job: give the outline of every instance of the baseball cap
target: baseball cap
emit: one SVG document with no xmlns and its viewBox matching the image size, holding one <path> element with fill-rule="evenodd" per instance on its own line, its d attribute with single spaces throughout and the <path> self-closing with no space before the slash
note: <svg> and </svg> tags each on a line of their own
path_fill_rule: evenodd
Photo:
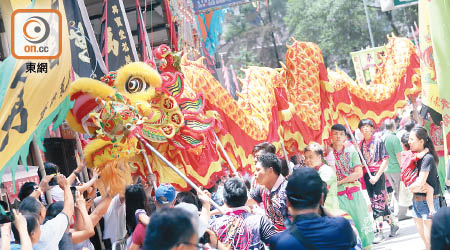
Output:
<svg viewBox="0 0 450 250">
<path fill-rule="evenodd" d="M 294 207 L 298 206 L 305 207 L 311 206 L 317 204 L 320 200 L 322 193 L 322 180 L 316 170 L 309 168 L 299 168 L 294 170 L 291 176 L 289 177 L 286 189 L 287 198 Z"/>
<path fill-rule="evenodd" d="M 176 195 L 176 191 L 172 185 L 170 184 L 162 184 L 156 189 L 155 194 L 155 198 L 159 204 L 168 204 L 172 202 L 175 199 Z"/>
</svg>

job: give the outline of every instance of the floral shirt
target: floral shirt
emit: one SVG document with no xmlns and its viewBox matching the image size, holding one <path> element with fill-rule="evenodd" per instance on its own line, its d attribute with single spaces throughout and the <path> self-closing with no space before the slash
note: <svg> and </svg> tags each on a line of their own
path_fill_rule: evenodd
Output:
<svg viewBox="0 0 450 250">
<path fill-rule="evenodd" d="M 371 173 L 372 172 L 377 172 L 379 169 L 383 161 L 384 160 L 389 158 L 389 156 L 386 149 L 385 144 L 381 138 L 373 136 L 369 141 L 363 140 L 360 144 L 361 151 L 363 155 L 368 167 Z M 363 170 L 365 174 L 367 172 L 365 168 Z"/>
<path fill-rule="evenodd" d="M 267 188 L 260 186 L 255 187 L 250 193 L 250 197 L 259 203 L 263 203 L 266 215 L 270 219 L 274 225 L 277 232 L 285 231 L 286 227 L 285 224 L 285 220 L 288 219 L 287 199 L 286 190 L 287 181 L 281 174 L 270 192 Z"/>
<path fill-rule="evenodd" d="M 277 233 L 273 224 L 265 216 L 251 214 L 247 207 L 238 207 L 230 210 L 224 215 L 211 221 L 209 228 L 217 233 L 220 241 L 226 245 L 229 245 L 234 250 L 240 249 L 261 250 L 265 249 L 264 243 L 268 243 L 271 237 Z"/>
</svg>

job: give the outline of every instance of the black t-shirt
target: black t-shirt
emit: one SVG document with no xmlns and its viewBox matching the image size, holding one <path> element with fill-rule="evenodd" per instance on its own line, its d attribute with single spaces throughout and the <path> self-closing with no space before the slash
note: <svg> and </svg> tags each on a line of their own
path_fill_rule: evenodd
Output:
<svg viewBox="0 0 450 250">
<path fill-rule="evenodd" d="M 431 153 L 427 153 L 424 157 L 417 162 L 417 167 L 418 165 L 419 172 L 424 171 L 428 171 L 429 173 L 426 182 L 427 183 L 434 189 L 434 195 L 437 195 L 441 193 L 441 189 L 438 177 L 437 168 L 432 154 Z M 423 193 L 415 193 L 416 195 L 420 195 L 424 196 L 427 194 Z"/>
</svg>

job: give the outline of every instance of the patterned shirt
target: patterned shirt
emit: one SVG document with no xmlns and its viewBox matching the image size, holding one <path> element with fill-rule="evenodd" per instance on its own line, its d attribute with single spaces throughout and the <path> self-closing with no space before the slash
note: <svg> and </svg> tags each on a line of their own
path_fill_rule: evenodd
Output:
<svg viewBox="0 0 450 250">
<path fill-rule="evenodd" d="M 386 149 L 385 144 L 381 139 L 381 138 L 373 136 L 369 141 L 363 140 L 360 144 L 361 151 L 368 166 L 370 171 L 373 172 L 377 172 L 379 169 L 383 161 L 384 160 L 389 158 L 389 156 Z M 366 173 L 367 172 L 365 168 L 364 169 L 364 173 Z"/>
<path fill-rule="evenodd" d="M 250 194 L 250 197 L 259 203 L 263 203 L 266 215 L 272 222 L 277 232 L 285 231 L 286 227 L 285 224 L 285 220 L 288 219 L 287 199 L 286 190 L 287 180 L 280 174 L 277 180 L 271 191 L 261 186 L 257 186 Z"/>
<path fill-rule="evenodd" d="M 353 146 L 347 146 L 342 149 L 342 151 L 338 152 L 334 150 L 325 158 L 329 166 L 335 167 L 337 180 L 340 181 L 344 179 L 348 176 L 353 173 L 353 169 L 358 166 L 361 166 L 361 162 L 357 152 Z"/>
<path fill-rule="evenodd" d="M 268 243 L 271 237 L 277 233 L 272 223 L 265 216 L 251 214 L 247 207 L 240 207 L 236 208 L 233 208 L 224 215 L 211 221 L 209 228 L 217 233 L 220 241 L 226 245 L 231 246 L 231 249 L 235 250 L 239 249 L 262 250 L 264 249 L 264 243 Z"/>
</svg>

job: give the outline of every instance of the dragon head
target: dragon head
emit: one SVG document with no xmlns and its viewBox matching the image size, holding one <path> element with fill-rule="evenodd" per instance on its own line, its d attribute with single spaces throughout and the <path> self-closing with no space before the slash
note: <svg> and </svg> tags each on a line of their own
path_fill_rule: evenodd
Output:
<svg viewBox="0 0 450 250">
<path fill-rule="evenodd" d="M 92 112 L 96 113 L 100 112 L 107 113 L 104 109 L 106 102 L 114 101 L 137 107 L 141 110 L 145 110 L 144 115 L 147 114 L 151 107 L 150 101 L 156 94 L 156 89 L 162 86 L 162 80 L 160 74 L 145 63 L 138 62 L 131 63 L 122 67 L 116 72 L 112 72 L 98 80 L 87 78 L 81 78 L 71 84 L 69 93 L 70 97 L 74 102 L 74 105 L 68 114 L 66 118 L 70 126 L 78 132 L 94 135 L 100 124 L 93 121 L 94 116 L 90 115 Z M 108 108 L 121 106 L 116 103 L 114 104 L 107 104 Z M 112 114 L 117 113 L 113 110 Z"/>
</svg>

